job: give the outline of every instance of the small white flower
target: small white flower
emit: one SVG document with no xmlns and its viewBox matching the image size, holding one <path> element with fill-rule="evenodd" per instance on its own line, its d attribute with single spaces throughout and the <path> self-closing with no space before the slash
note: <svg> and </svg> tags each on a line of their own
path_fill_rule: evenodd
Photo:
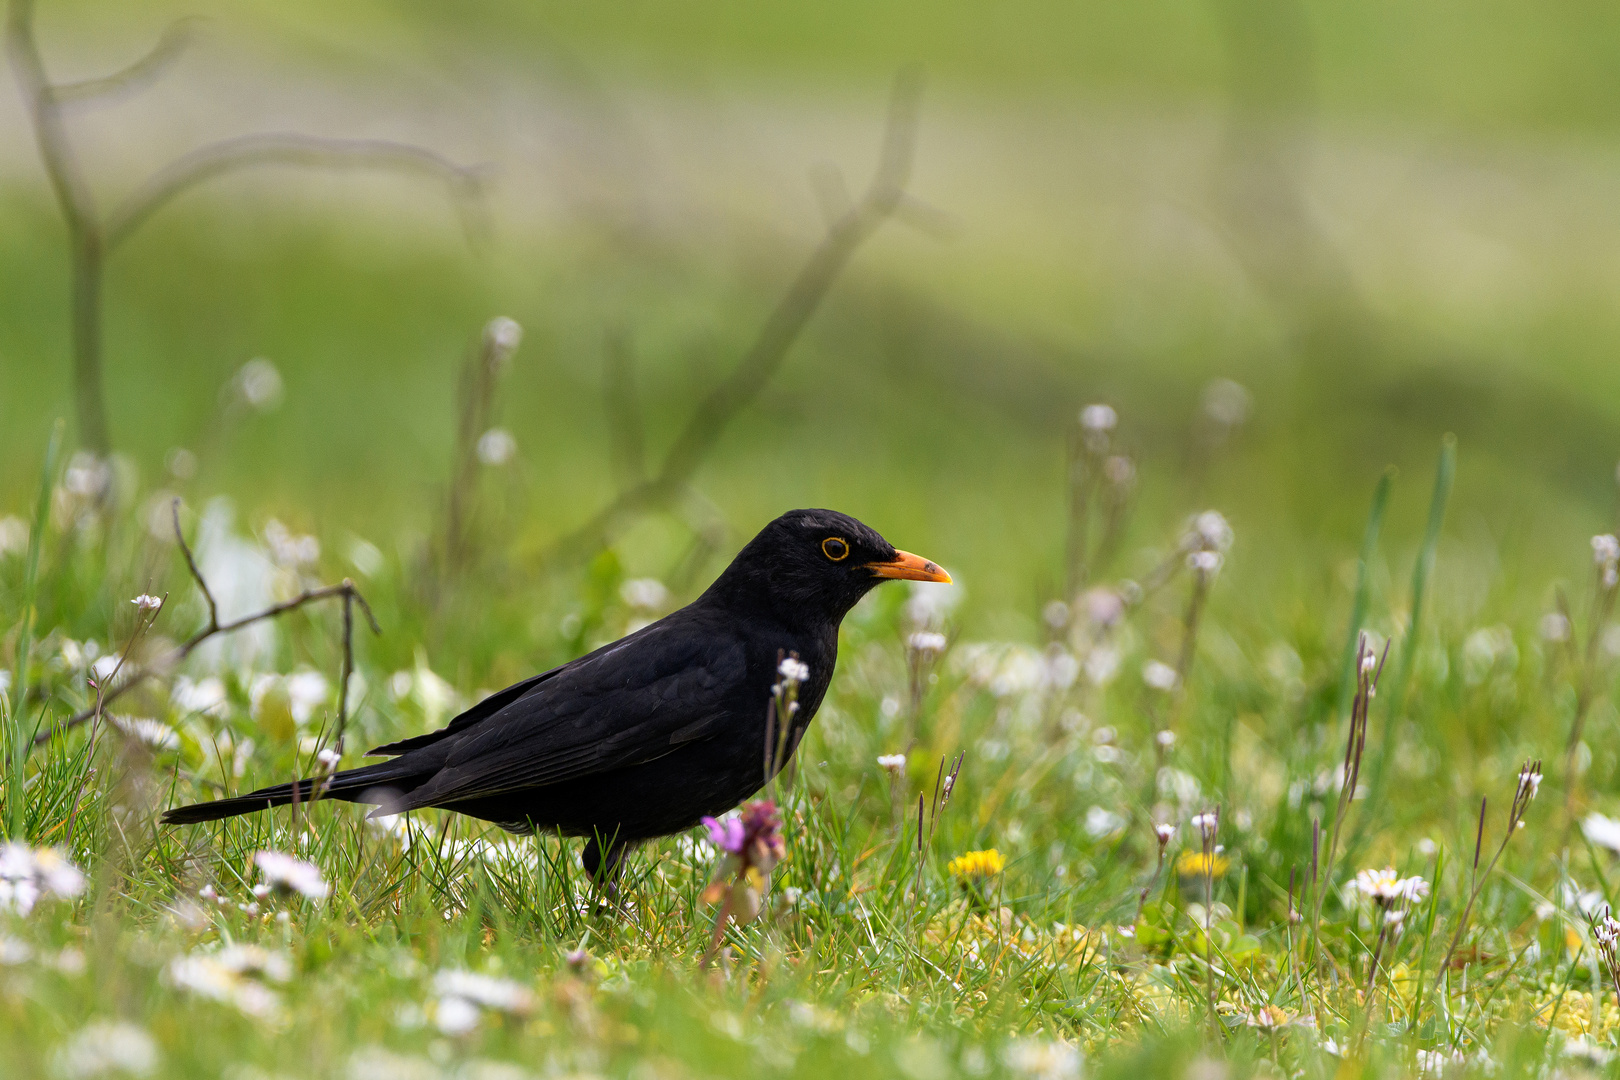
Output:
<svg viewBox="0 0 1620 1080">
<path fill-rule="evenodd" d="M 1549 642 L 1561 643 L 1569 640 L 1571 631 L 1569 619 L 1563 613 L 1553 612 L 1544 615 L 1540 623 L 1540 632 L 1543 639 Z"/>
<path fill-rule="evenodd" d="M 1202 397 L 1202 407 L 1205 414 L 1216 423 L 1229 428 L 1243 424 L 1248 417 L 1252 406 L 1252 395 L 1244 386 L 1229 378 L 1216 378 L 1206 385 Z"/>
<path fill-rule="evenodd" d="M 314 535 L 294 533 L 276 518 L 271 518 L 264 527 L 264 538 L 274 562 L 285 569 L 296 570 L 300 567 L 317 562 L 320 556 L 320 542 Z"/>
<path fill-rule="evenodd" d="M 234 379 L 234 385 L 243 402 L 253 409 L 259 411 L 266 411 L 275 407 L 280 401 L 283 391 L 283 380 L 275 364 L 267 358 L 260 357 L 248 361 L 237 373 Z"/>
<path fill-rule="evenodd" d="M 1593 924 L 1594 936 L 1600 945 L 1606 948 L 1611 947 L 1620 939 L 1620 920 L 1616 920 L 1612 914 L 1606 913 L 1604 917 Z"/>
<path fill-rule="evenodd" d="M 435 1012 L 435 1020 L 442 1033 L 454 1035 L 465 1034 L 476 1026 L 483 1008 L 520 1016 L 529 1012 L 534 1005 L 534 996 L 528 988 L 513 981 L 461 970 L 444 970 L 437 973 L 434 980 L 434 988 L 439 1000 Z"/>
<path fill-rule="evenodd" d="M 779 673 L 788 683 L 801 683 L 808 680 L 810 676 L 810 670 L 808 665 L 791 656 L 783 659 L 779 666 Z"/>
<path fill-rule="evenodd" d="M 319 869 L 312 864 L 281 852 L 270 850 L 260 850 L 255 853 L 254 861 L 267 883 L 279 891 L 289 893 L 296 892 L 311 900 L 321 900 L 327 897 L 331 890 L 330 885 L 324 881 Z"/>
<path fill-rule="evenodd" d="M 1088 808 L 1085 818 L 1085 828 L 1088 835 L 1094 839 L 1099 839 L 1117 832 L 1127 824 L 1127 820 L 1122 816 L 1103 807 L 1094 805 Z"/>
<path fill-rule="evenodd" d="M 28 962 L 34 957 L 33 949 L 26 942 L 6 936 L 0 935 L 0 967 L 7 966 L 19 966 Z"/>
<path fill-rule="evenodd" d="M 876 760 L 878 765 L 892 777 L 898 777 L 904 769 L 906 762 L 906 755 L 902 753 L 879 755 Z"/>
<path fill-rule="evenodd" d="M 165 981 L 172 987 L 234 1006 L 245 1015 L 260 1018 L 272 1017 L 279 1012 L 280 998 L 266 983 L 285 983 L 292 977 L 291 963 L 285 954 L 250 945 L 232 945 L 216 950 L 204 949 L 173 959 L 165 969 Z"/>
<path fill-rule="evenodd" d="M 135 1076 L 145 1076 L 153 1072 L 159 1060 L 159 1053 L 155 1041 L 144 1029 L 125 1021 L 93 1021 L 72 1036 L 54 1056 L 55 1072 L 69 1080 L 79 1080 L 119 1073 Z"/>
<path fill-rule="evenodd" d="M 948 643 L 945 635 L 937 632 L 921 631 L 911 634 L 907 639 L 908 649 L 925 657 L 937 656 L 944 651 Z"/>
<path fill-rule="evenodd" d="M 1200 549 L 1223 553 L 1230 548 L 1234 538 L 1233 530 L 1222 514 L 1214 510 L 1209 510 L 1196 515 L 1191 521 L 1183 539 L 1183 547 L 1189 550 Z"/>
<path fill-rule="evenodd" d="M 108 718 L 113 727 L 126 736 L 154 750 L 172 750 L 180 747 L 180 737 L 171 727 L 153 718 L 113 715 Z"/>
<path fill-rule="evenodd" d="M 316 756 L 317 763 L 326 771 L 332 771 L 336 769 L 341 760 L 341 753 L 334 748 L 328 747 L 321 750 Z"/>
<path fill-rule="evenodd" d="M 1212 843 L 1218 831 L 1219 821 L 1218 811 L 1210 810 L 1193 816 L 1191 820 L 1192 827 L 1199 832 L 1205 844 Z"/>
<path fill-rule="evenodd" d="M 1175 747 L 1177 739 L 1175 733 L 1169 729 L 1163 729 L 1155 734 L 1155 742 L 1162 750 L 1169 751 Z"/>
<path fill-rule="evenodd" d="M 457 997 L 440 998 L 435 1011 L 435 1023 L 443 1034 L 454 1036 L 466 1034 L 475 1029 L 482 1013 L 477 1005 L 465 999 Z"/>
<path fill-rule="evenodd" d="M 476 450 L 480 462 L 487 466 L 496 467 L 507 464 L 515 457 L 517 450 L 515 437 L 506 429 L 497 427 L 487 430 L 478 440 Z"/>
<path fill-rule="evenodd" d="M 1354 888 L 1383 905 L 1388 905 L 1400 899 L 1410 903 L 1421 900 L 1429 894 L 1429 884 L 1421 877 L 1400 878 L 1395 870 L 1389 867 L 1379 870 L 1369 869 L 1358 872 L 1354 880 Z"/>
<path fill-rule="evenodd" d="M 143 611 L 156 611 L 162 606 L 163 602 L 161 598 L 148 594 L 143 594 L 130 601 Z"/>
<path fill-rule="evenodd" d="M 1208 550 L 1199 550 L 1190 553 L 1187 557 L 1187 565 L 1193 571 L 1205 577 L 1212 577 L 1220 570 L 1223 562 L 1223 557 L 1219 552 Z"/>
<path fill-rule="evenodd" d="M 1595 565 L 1602 567 L 1611 567 L 1620 562 L 1620 541 L 1614 534 L 1601 534 L 1592 536 L 1591 543 Z"/>
<path fill-rule="evenodd" d="M 484 327 L 484 339 L 486 352 L 493 364 L 497 367 L 503 366 L 509 361 L 520 345 L 523 335 L 522 327 L 513 319 L 504 316 L 494 318 Z"/>
<path fill-rule="evenodd" d="M 1527 803 L 1536 797 L 1542 777 L 1539 763 L 1527 763 L 1521 770 L 1518 780 L 1517 795 L 1522 801 Z"/>
<path fill-rule="evenodd" d="M 1069 605 L 1060 600 L 1051 600 L 1042 608 L 1043 619 L 1052 631 L 1060 631 L 1068 625 L 1071 617 L 1071 611 Z"/>
<path fill-rule="evenodd" d="M 1150 660 L 1142 667 L 1142 680 L 1150 688 L 1164 692 L 1169 692 L 1175 689 L 1179 679 L 1175 669 L 1158 660 Z"/>
<path fill-rule="evenodd" d="M 107 489 L 112 479 L 111 463 L 87 451 L 77 451 L 71 457 L 63 474 L 62 488 L 71 495 L 83 498 L 92 497 Z"/>
<path fill-rule="evenodd" d="M 0 556 L 23 554 L 27 548 L 29 533 L 29 527 L 25 521 L 13 514 L 0 518 Z"/>
<path fill-rule="evenodd" d="M 1601 1069 L 1612 1061 L 1615 1056 L 1613 1051 L 1592 1042 L 1583 1036 L 1577 1036 L 1566 1040 L 1563 1047 L 1564 1056 L 1580 1061 L 1596 1069 Z"/>
<path fill-rule="evenodd" d="M 286 676 L 284 681 L 289 701 L 289 707 L 295 722 L 301 726 L 308 723 L 317 709 L 328 701 L 331 690 L 327 677 L 318 671 L 304 669 Z"/>
<path fill-rule="evenodd" d="M 170 699 L 180 711 L 187 713 L 209 713 L 218 715 L 222 713 L 226 704 L 226 691 L 223 681 L 212 675 L 196 681 L 182 675 L 175 679 L 170 691 Z"/>
<path fill-rule="evenodd" d="M 1582 820 L 1582 831 L 1585 837 L 1595 845 L 1620 853 L 1620 820 L 1616 820 L 1594 812 Z"/>
<path fill-rule="evenodd" d="M 66 899 L 77 897 L 86 889 L 86 877 L 56 848 L 34 849 L 23 843 L 10 842 L 0 846 L 0 913 L 8 910 L 27 916 L 40 900 L 51 897 Z"/>
<path fill-rule="evenodd" d="M 669 602 L 669 590 L 663 583 L 654 578 L 633 578 L 625 581 L 620 588 L 620 598 L 629 607 L 646 611 L 657 611 L 664 608 Z"/>
<path fill-rule="evenodd" d="M 1092 404 L 1083 408 L 1079 415 L 1079 423 L 1084 430 L 1091 434 L 1104 434 L 1114 429 L 1117 424 L 1117 412 L 1108 404 Z"/>
<path fill-rule="evenodd" d="M 455 969 L 438 971 L 434 980 L 435 992 L 442 997 L 458 997 L 472 1002 L 482 1007 L 509 1013 L 520 1014 L 533 1008 L 534 1000 L 532 991 L 524 985 L 511 980 Z"/>
<path fill-rule="evenodd" d="M 1167 845 L 1174 837 L 1177 830 L 1175 825 L 1170 823 L 1160 823 L 1155 825 L 1154 829 L 1158 842 L 1162 846 Z"/>
<path fill-rule="evenodd" d="M 1095 587 L 1083 594 L 1081 601 L 1085 608 L 1087 617 L 1091 623 L 1100 628 L 1112 627 L 1122 619 L 1126 610 L 1125 600 L 1121 593 L 1113 589 L 1102 587 Z"/>
<path fill-rule="evenodd" d="M 1082 1073 L 1082 1056 L 1077 1047 L 1065 1042 L 1042 1039 L 1020 1039 L 1006 1047 L 1002 1053 L 1003 1061 L 1014 1074 L 1034 1080 L 1078 1080 Z"/>
</svg>

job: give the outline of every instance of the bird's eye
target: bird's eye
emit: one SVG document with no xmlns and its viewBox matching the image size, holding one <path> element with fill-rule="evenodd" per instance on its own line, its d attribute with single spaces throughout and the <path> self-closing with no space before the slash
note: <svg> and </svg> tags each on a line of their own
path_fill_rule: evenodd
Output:
<svg viewBox="0 0 1620 1080">
<path fill-rule="evenodd" d="M 831 537 L 824 540 L 821 546 L 824 553 L 831 561 L 841 561 L 849 555 L 850 551 L 849 545 L 843 538 Z"/>
</svg>

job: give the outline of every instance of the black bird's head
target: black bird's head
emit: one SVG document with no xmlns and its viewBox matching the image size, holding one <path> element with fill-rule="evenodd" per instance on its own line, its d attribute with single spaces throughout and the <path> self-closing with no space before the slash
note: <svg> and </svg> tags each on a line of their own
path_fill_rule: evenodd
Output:
<svg viewBox="0 0 1620 1080">
<path fill-rule="evenodd" d="M 710 589 L 710 594 L 732 606 L 767 610 L 787 622 L 838 622 L 869 590 L 886 579 L 905 579 L 948 583 L 953 579 L 935 563 L 896 548 L 875 530 L 848 515 L 825 509 L 802 509 L 788 512 L 773 521 L 745 546 Z"/>
</svg>

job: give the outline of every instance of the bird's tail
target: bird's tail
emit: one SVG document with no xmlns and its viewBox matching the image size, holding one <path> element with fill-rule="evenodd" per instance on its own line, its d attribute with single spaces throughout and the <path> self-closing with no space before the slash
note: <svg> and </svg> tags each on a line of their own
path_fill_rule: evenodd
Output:
<svg viewBox="0 0 1620 1080">
<path fill-rule="evenodd" d="M 401 769 L 400 762 L 394 761 L 341 772 L 328 777 L 314 778 L 263 788 L 242 796 L 169 809 L 161 818 L 161 824 L 193 824 L 251 813 L 278 806 L 329 799 L 384 804 L 392 797 L 414 788 L 424 779 L 415 769 Z"/>
</svg>

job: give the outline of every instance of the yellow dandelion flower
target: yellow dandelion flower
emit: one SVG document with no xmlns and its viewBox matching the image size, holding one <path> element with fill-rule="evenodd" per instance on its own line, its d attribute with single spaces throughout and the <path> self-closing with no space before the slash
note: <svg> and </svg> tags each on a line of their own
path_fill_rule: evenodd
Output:
<svg viewBox="0 0 1620 1080">
<path fill-rule="evenodd" d="M 947 866 L 948 873 L 954 877 L 972 878 L 987 877 L 1000 873 L 1005 868 L 1006 860 L 995 848 L 981 851 L 970 851 L 950 861 Z"/>
<path fill-rule="evenodd" d="M 1187 851 L 1181 854 L 1176 862 L 1177 875 L 1191 877 L 1222 877 L 1228 869 L 1229 861 L 1225 856 L 1218 854 L 1207 856 L 1200 852 Z"/>
</svg>

